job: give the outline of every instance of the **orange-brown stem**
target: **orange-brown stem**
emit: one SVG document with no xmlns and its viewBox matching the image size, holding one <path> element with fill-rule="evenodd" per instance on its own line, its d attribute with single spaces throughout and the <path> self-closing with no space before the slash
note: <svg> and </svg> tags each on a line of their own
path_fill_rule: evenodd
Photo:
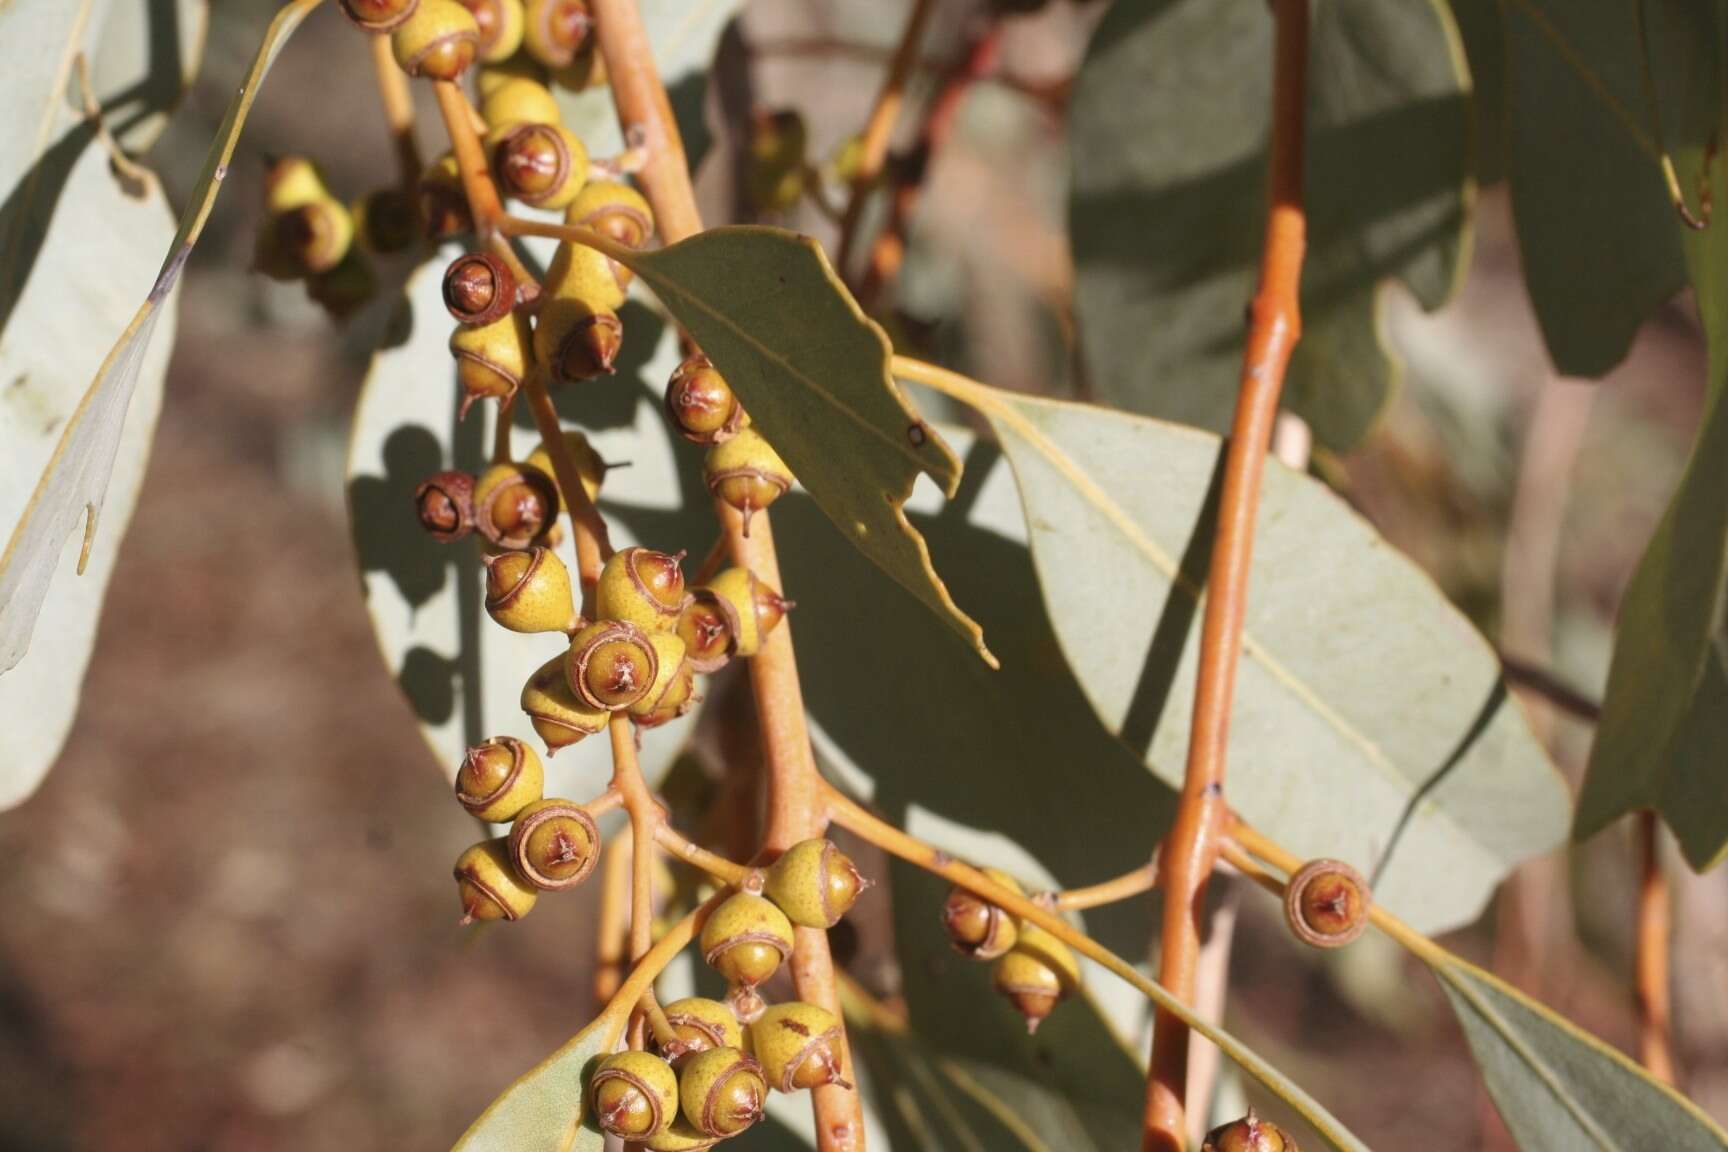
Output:
<svg viewBox="0 0 1728 1152">
<path fill-rule="evenodd" d="M 680 833 L 669 824 L 663 822 L 655 830 L 656 842 L 670 854 L 701 870 L 722 884 L 741 888 L 747 883 L 753 870 L 749 866 L 737 863 L 717 853 L 704 849 Z"/>
<path fill-rule="evenodd" d="M 1308 21 L 1308 0 L 1274 0 L 1275 46 L 1269 207 L 1258 290 L 1253 300 L 1236 414 L 1226 453 L 1218 522 L 1209 572 L 1188 756 L 1178 812 L 1160 853 L 1160 886 L 1164 892 L 1159 980 L 1171 993 L 1188 1004 L 1194 1003 L 1205 891 L 1228 814 L 1224 790 L 1228 738 L 1261 482 L 1287 364 L 1300 333 L 1298 290 L 1305 246 L 1302 176 Z M 1190 1030 L 1180 1019 L 1161 1009 L 1156 1015 L 1143 1123 L 1143 1152 L 1182 1152 Z"/>
<path fill-rule="evenodd" d="M 702 229 L 683 146 L 635 0 L 590 0 L 600 47 L 627 144 L 644 150 L 637 180 L 653 208 L 658 228 L 667 244 L 679 242 Z M 765 849 L 782 851 L 800 839 L 819 834 L 826 824 L 792 645 L 790 621 L 785 621 L 766 638 L 759 653 L 749 661 L 767 770 L 769 816 Z M 818 1152 L 857 1152 L 864 1147 L 862 1104 L 856 1091 L 829 1084 L 814 1091 Z M 826 933 L 800 928 L 791 965 L 797 995 L 839 1014 L 840 1009 Z M 737 512 L 716 501 L 716 512 L 725 531 L 732 559 L 775 587 L 783 588 L 767 515 L 758 512 L 747 538 Z M 851 1081 L 849 1056 L 842 1070 Z"/>
<path fill-rule="evenodd" d="M 604 1005 L 615 995 L 623 978 L 628 930 L 626 924 L 630 894 L 630 861 L 633 855 L 631 834 L 627 826 L 607 844 L 602 867 L 602 885 L 596 935 L 596 968 L 594 980 L 594 996 L 597 1005 Z"/>
<path fill-rule="evenodd" d="M 413 200 L 423 166 L 415 133 L 415 116 L 408 78 L 394 59 L 388 35 L 372 35 L 365 38 L 370 42 L 373 64 L 385 117 L 397 158 L 400 187 Z"/>
<path fill-rule="evenodd" d="M 1154 864 L 1148 864 L 1124 874 L 1094 885 L 1050 893 L 1049 904 L 1058 910 L 1079 911 L 1110 905 L 1149 892 L 1157 886 L 1157 873 Z"/>
<path fill-rule="evenodd" d="M 1660 825 L 1655 813 L 1646 811 L 1638 815 L 1638 845 L 1641 873 L 1637 911 L 1635 979 L 1642 1062 L 1652 1075 L 1669 1084 L 1675 1084 L 1675 1067 L 1671 1039 L 1670 947 L 1672 935 L 1670 884 L 1660 855 Z"/>
</svg>

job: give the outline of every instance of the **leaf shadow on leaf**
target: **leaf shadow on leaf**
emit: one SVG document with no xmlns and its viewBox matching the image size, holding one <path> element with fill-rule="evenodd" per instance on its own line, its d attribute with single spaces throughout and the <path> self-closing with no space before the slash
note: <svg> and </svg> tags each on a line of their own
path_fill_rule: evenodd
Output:
<svg viewBox="0 0 1728 1152">
<path fill-rule="evenodd" d="M 1395 856 L 1398 845 L 1421 804 L 1442 785 L 1448 776 L 1461 764 L 1480 738 L 1486 733 L 1502 708 L 1511 703 L 1504 679 L 1496 679 L 1476 716 L 1453 750 L 1440 766 L 1415 789 L 1394 825 L 1390 835 L 1374 866 L 1371 884 L 1378 885 Z"/>
<path fill-rule="evenodd" d="M 4 333 L 11 317 L 21 299 L 49 233 L 51 223 L 75 164 L 95 138 L 95 128 L 80 121 L 42 154 L 34 165 L 25 172 L 0 206 L 0 333 Z"/>
<path fill-rule="evenodd" d="M 424 646 L 417 646 L 407 650 L 397 677 L 399 688 L 409 700 L 415 714 L 423 724 L 442 725 L 454 717 L 456 706 L 456 686 L 461 665 Z"/>
<path fill-rule="evenodd" d="M 148 61 L 146 74 L 131 86 L 108 95 L 103 104 L 104 117 L 115 135 L 123 140 L 139 125 L 155 116 L 170 112 L 180 103 L 184 91 L 185 61 L 182 49 L 182 32 L 179 0 L 128 0 L 146 5 L 148 28 Z"/>
</svg>

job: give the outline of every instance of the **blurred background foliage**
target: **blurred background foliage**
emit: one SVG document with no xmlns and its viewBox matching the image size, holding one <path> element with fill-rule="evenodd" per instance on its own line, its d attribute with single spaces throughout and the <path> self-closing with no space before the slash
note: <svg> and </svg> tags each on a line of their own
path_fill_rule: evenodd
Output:
<svg viewBox="0 0 1728 1152">
<path fill-rule="evenodd" d="M 119 561 L 76 724 L 60 766 L 0 828 L 0 1150 L 444 1148 L 501 1087 L 587 1020 L 593 887 L 504 933 L 457 933 L 446 868 L 470 835 L 377 652 L 355 577 L 344 508 L 344 437 L 374 333 L 335 330 L 301 292 L 249 274 L 264 156 L 302 150 L 321 161 L 337 191 L 355 195 L 389 178 L 390 156 L 364 46 L 334 11 L 319 11 L 277 63 L 185 281 L 158 442 Z M 1628 354 L 1595 384 L 1557 377 L 1524 281 L 1505 154 L 1504 78 L 1494 66 L 1521 45 L 1490 0 L 1456 0 L 1477 88 L 1468 133 L 1478 181 L 1465 274 L 1450 304 L 1394 286 L 1379 291 L 1376 330 L 1400 365 L 1377 426 L 1349 454 L 1321 454 L 1317 469 L 1505 649 L 1599 698 L 1606 679 L 1615 607 L 1678 479 L 1704 403 L 1705 351 L 1694 307 L 1674 291 L 1677 247 L 1651 275 L 1663 304 L 1634 318 Z M 1089 163 L 1066 127 L 1091 32 L 1111 6 L 1057 1 L 1004 22 L 993 70 L 967 91 L 952 139 L 927 171 L 900 280 L 884 300 L 900 343 L 1007 389 L 1090 398 L 1070 248 L 1070 172 Z M 1380 943 L 1319 959 L 1288 947 L 1270 905 L 1242 899 L 1227 1025 L 1342 1113 L 1371 1147 L 1492 1147 L 1475 1070 L 1437 991 Z M 705 111 L 712 142 L 698 184 L 709 220 L 746 218 L 738 158 L 753 109 L 797 107 L 809 123 L 812 154 L 826 156 L 860 125 L 904 14 L 902 1 L 752 0 L 723 41 Z M 1448 940 L 1614 1043 L 1628 1044 L 1632 849 L 1625 826 L 1524 870 L 1480 923 Z M 1678 869 L 1677 1038 L 1684 1089 L 1718 1118 L 1728 1114 L 1728 879 Z M 213 6 L 202 73 L 150 156 L 172 202 L 182 204 L 274 2 L 225 0 Z M 913 97 L 926 102 L 974 43 L 989 4 L 946 0 L 937 8 Z M 916 998 L 932 974 L 894 972 L 885 915 L 843 948 L 866 987 Z M 1533 703 L 1531 712 L 1569 779 L 1578 780 L 1589 732 Z M 713 777 L 737 675 L 716 679 L 698 743 Z M 774 220 L 831 240 L 832 225 L 806 205 Z M 154 0 L 112 0 L 160 14 Z"/>
</svg>

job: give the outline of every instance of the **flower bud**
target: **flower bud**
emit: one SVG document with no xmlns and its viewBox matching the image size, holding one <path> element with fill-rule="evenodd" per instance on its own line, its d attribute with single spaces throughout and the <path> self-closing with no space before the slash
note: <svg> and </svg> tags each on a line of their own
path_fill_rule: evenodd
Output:
<svg viewBox="0 0 1728 1152">
<path fill-rule="evenodd" d="M 458 382 L 463 393 L 462 416 L 476 400 L 487 398 L 503 400 L 514 395 L 527 371 L 532 337 L 526 315 L 512 311 L 492 323 L 478 327 L 458 326 L 450 338 L 449 347 L 456 360 Z"/>
<path fill-rule="evenodd" d="M 731 439 L 710 448 L 704 463 L 704 473 L 710 492 L 742 514 L 746 537 L 754 513 L 768 507 L 790 488 L 794 476 L 764 437 L 752 426 L 745 426 Z"/>
<path fill-rule="evenodd" d="M 574 383 L 614 373 L 623 338 L 622 323 L 614 310 L 592 306 L 583 300 L 551 294 L 543 297 L 533 335 L 536 358 L 551 369 L 555 380 L 561 383 Z"/>
<path fill-rule="evenodd" d="M 665 394 L 665 409 L 670 423 L 681 436 L 694 443 L 711 446 L 733 438 L 743 425 L 744 412 L 725 380 L 704 355 L 697 352 L 682 362 L 671 378 Z"/>
<path fill-rule="evenodd" d="M 459 166 L 452 152 L 446 152 L 427 167 L 420 176 L 417 189 L 419 213 L 426 235 L 433 240 L 439 240 L 473 231 L 474 226 L 470 209 L 461 180 Z"/>
<path fill-rule="evenodd" d="M 710 588 L 702 587 L 689 592 L 674 628 L 686 647 L 686 661 L 695 672 L 712 673 L 727 663 L 735 648 L 736 614 L 729 603 L 721 599 Z"/>
<path fill-rule="evenodd" d="M 460 324 L 471 327 L 483 327 L 497 322 L 511 311 L 517 300 L 517 286 L 514 274 L 502 260 L 486 251 L 460 255 L 448 265 L 442 284 L 443 301 L 451 316 Z"/>
<path fill-rule="evenodd" d="M 555 70 L 570 66 L 589 39 L 593 21 L 585 0 L 527 0 L 524 46 L 531 57 L 548 69 Z"/>
<path fill-rule="evenodd" d="M 643 1140 L 666 1129 L 676 1115 L 678 1103 L 678 1081 L 671 1065 L 657 1055 L 643 1051 L 626 1051 L 602 1059 L 589 1084 L 595 1123 L 603 1131 L 626 1140 Z"/>
<path fill-rule="evenodd" d="M 972 959 L 993 960 L 1006 954 L 1018 941 L 1019 922 L 1004 910 L 964 888 L 957 886 L 950 891 L 942 911 L 944 929 L 956 950 Z M 1014 878 L 996 869 L 984 869 L 984 874 L 1019 895 L 1024 895 L 1024 889 Z"/>
<path fill-rule="evenodd" d="M 478 50 L 479 30 L 474 18 L 458 0 L 419 0 L 411 16 L 391 32 L 392 52 L 399 66 L 409 75 L 433 80 L 454 81 L 473 63 Z"/>
<path fill-rule="evenodd" d="M 785 212 L 796 206 L 804 193 L 807 163 L 808 130 L 800 114 L 792 110 L 758 113 L 752 120 L 745 174 L 746 196 L 752 206 L 760 213 Z"/>
<path fill-rule="evenodd" d="M 743 657 L 753 656 L 759 651 L 763 638 L 773 631 L 794 604 L 780 596 L 778 592 L 747 569 L 735 567 L 723 571 L 706 585 L 732 612 L 734 654 Z"/>
<path fill-rule="evenodd" d="M 574 695 L 567 681 L 565 656 L 559 655 L 541 666 L 528 680 L 521 695 L 520 706 L 546 744 L 549 755 L 607 728 L 610 714 L 605 710 L 591 707 Z"/>
<path fill-rule="evenodd" d="M 663 1009 L 668 1021 L 679 1036 L 682 1055 L 722 1048 L 742 1049 L 744 1043 L 743 1029 L 730 1008 L 719 1001 L 698 997 L 689 997 L 665 1005 Z M 662 1052 L 670 1058 L 673 1054 Z"/>
<path fill-rule="evenodd" d="M 497 547 L 509 549 L 525 549 L 554 522 L 558 506 L 556 486 L 549 476 L 523 464 L 501 463 L 492 466 L 477 479 L 474 492 L 475 526 L 486 539 Z"/>
<path fill-rule="evenodd" d="M 785 1094 L 833 1083 L 846 1087 L 852 1086 L 842 1077 L 843 1033 L 840 1022 L 833 1014 L 813 1004 L 795 1001 L 772 1006 L 749 1028 L 752 1049 L 770 1086 Z"/>
<path fill-rule="evenodd" d="M 362 247 L 376 255 L 392 255 L 409 250 L 421 236 L 420 223 L 414 199 L 398 187 L 376 189 L 354 202 L 349 208 L 355 223 L 356 235 Z"/>
<path fill-rule="evenodd" d="M 501 62 L 511 57 L 521 45 L 525 28 L 525 15 L 522 0 L 459 0 L 474 18 L 478 30 L 477 53 L 481 61 L 490 63 Z"/>
<path fill-rule="evenodd" d="M 595 593 L 595 611 L 600 618 L 624 620 L 651 631 L 668 631 L 675 626 L 685 598 L 684 581 L 681 565 L 685 553 L 669 554 L 642 547 L 628 547 L 613 554 L 605 563 Z"/>
<path fill-rule="evenodd" d="M 766 872 L 764 892 L 796 926 L 830 929 L 846 914 L 869 884 L 859 873 L 851 860 L 826 838 L 804 840 L 792 846 Z"/>
<path fill-rule="evenodd" d="M 531 912 L 537 900 L 537 892 L 516 875 L 508 860 L 504 837 L 478 843 L 464 851 L 456 862 L 454 873 L 463 910 L 462 924 L 467 924 L 477 920 L 517 920 Z"/>
<path fill-rule="evenodd" d="M 1286 887 L 1284 905 L 1286 922 L 1293 934 L 1312 946 L 1324 949 L 1343 947 L 1360 937 L 1368 925 L 1372 898 L 1367 881 L 1352 867 L 1338 860 L 1318 859 L 1306 864 L 1291 877 Z"/>
<path fill-rule="evenodd" d="M 574 462 L 583 488 L 591 504 L 597 501 L 608 466 L 595 450 L 581 431 L 565 430 L 563 436 L 567 451 Z M 557 476 L 550 454 L 544 443 L 536 446 L 526 460 L 527 465 L 550 477 Z"/>
<path fill-rule="evenodd" d="M 537 754 L 523 742 L 507 736 L 499 736 L 469 748 L 453 782 L 456 798 L 466 810 L 477 818 L 492 823 L 509 822 L 530 804 L 540 799 L 544 781 L 543 766 Z"/>
<path fill-rule="evenodd" d="M 374 33 L 388 33 L 407 21 L 414 13 L 418 5 L 418 0 L 340 0 L 340 6 L 345 15 L 363 30 Z"/>
<path fill-rule="evenodd" d="M 616 620 L 601 620 L 579 631 L 573 638 L 566 659 L 566 676 L 575 695 L 590 707 L 614 711 L 626 708 L 644 697 L 659 675 L 657 652 L 648 634 L 634 624 Z"/>
<path fill-rule="evenodd" d="M 560 891 L 577 886 L 591 874 L 599 859 L 601 839 L 595 822 L 584 809 L 570 801 L 548 798 L 529 804 L 516 816 L 508 840 L 510 858 L 518 874 L 536 888 L 545 891 Z"/>
<path fill-rule="evenodd" d="M 1034 1032 L 1060 1001 L 1077 989 L 1081 982 L 1081 971 L 1076 957 L 1068 946 L 1046 931 L 1030 923 L 1019 925 L 1019 939 L 1011 950 L 996 961 L 993 971 L 993 984 L 1026 1019 L 1028 1032 Z"/>
<path fill-rule="evenodd" d="M 794 940 L 792 926 L 783 912 L 766 898 L 739 891 L 729 897 L 716 908 L 704 924 L 700 938 L 700 945 L 705 961 L 731 984 L 751 989 L 769 978 L 791 952 Z"/>
<path fill-rule="evenodd" d="M 578 138 L 558 124 L 523 122 L 492 129 L 487 142 L 502 190 L 522 203 L 550 210 L 562 210 L 573 201 L 586 183 L 589 161 L 586 149 Z"/>
<path fill-rule="evenodd" d="M 458 470 L 448 470 L 429 477 L 418 486 L 414 495 L 417 516 L 422 527 L 436 540 L 447 543 L 460 539 L 468 534 L 474 526 L 474 479 L 471 474 Z"/>
<path fill-rule="evenodd" d="M 560 122 L 561 113 L 555 98 L 544 84 L 532 79 L 520 78 L 507 78 L 492 87 L 492 91 L 483 97 L 481 108 L 482 117 L 494 132 L 524 123 L 555 124 Z"/>
<path fill-rule="evenodd" d="M 507 551 L 484 558 L 487 571 L 485 608 L 489 616 L 502 627 L 520 633 L 571 632 L 581 624 L 573 605 L 572 588 L 567 568 L 556 554 L 544 547 L 533 547 L 523 551 Z"/>
<path fill-rule="evenodd" d="M 681 1107 L 685 1118 L 698 1132 L 723 1139 L 738 1135 L 761 1119 L 768 1088 L 758 1062 L 736 1047 L 718 1047 L 692 1055 L 682 1062 L 678 1070 Z"/>
<path fill-rule="evenodd" d="M 1301 1152 L 1296 1143 L 1276 1125 L 1259 1119 L 1251 1108 L 1245 1117 L 1213 1129 L 1204 1139 L 1201 1152 Z"/>
</svg>

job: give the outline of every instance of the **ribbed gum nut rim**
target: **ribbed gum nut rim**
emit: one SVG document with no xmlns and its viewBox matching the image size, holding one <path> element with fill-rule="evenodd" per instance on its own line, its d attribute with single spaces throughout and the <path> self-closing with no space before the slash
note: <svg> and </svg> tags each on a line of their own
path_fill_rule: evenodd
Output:
<svg viewBox="0 0 1728 1152">
<path fill-rule="evenodd" d="M 657 677 L 658 667 L 658 655 L 643 629 L 624 621 L 609 621 L 582 645 L 581 650 L 573 650 L 567 678 L 569 686 L 578 699 L 590 707 L 609 711 L 621 711 L 645 695 Z M 592 656 L 604 643 L 628 640 L 647 656 L 643 690 L 635 699 L 621 704 L 609 704 L 600 701 L 592 694 L 587 684 L 587 669 Z"/>
<path fill-rule="evenodd" d="M 770 932 L 752 931 L 729 937 L 704 953 L 704 962 L 714 968 L 719 957 L 735 946 L 750 944 L 764 944 L 773 948 L 778 954 L 782 965 L 791 951 L 782 937 Z"/>
<path fill-rule="evenodd" d="M 503 797 L 518 781 L 524 768 L 526 748 L 520 741 L 507 736 L 493 738 L 469 749 L 456 781 L 457 798 L 464 808 L 473 812 L 487 807 Z M 511 766 L 500 786 L 492 793 L 482 798 L 474 798 L 463 793 L 461 786 L 461 773 L 476 753 L 483 749 L 494 746 L 506 748 L 512 755 Z"/>
<path fill-rule="evenodd" d="M 606 1131 L 626 1139 L 640 1139 L 663 1130 L 665 1120 L 659 1096 L 638 1076 L 624 1069 L 606 1068 L 596 1072 L 593 1078 L 592 1089 L 596 1103 L 596 1123 Z M 599 1115 L 598 1101 L 599 1091 L 604 1083 L 613 1079 L 622 1080 L 640 1092 L 649 1105 L 653 1119 L 648 1132 L 637 1136 L 617 1132 L 605 1127 L 604 1118 Z"/>
<path fill-rule="evenodd" d="M 598 862 L 600 837 L 597 826 L 592 818 L 584 809 L 574 804 L 558 804 L 543 807 L 518 819 L 511 829 L 509 843 L 511 861 L 522 875 L 535 887 L 545 891 L 561 891 L 580 885 L 592 873 Z M 528 858 L 528 840 L 539 826 L 554 818 L 571 818 L 583 825 L 589 839 L 589 851 L 579 870 L 567 878 L 550 878 L 541 873 Z"/>
</svg>

